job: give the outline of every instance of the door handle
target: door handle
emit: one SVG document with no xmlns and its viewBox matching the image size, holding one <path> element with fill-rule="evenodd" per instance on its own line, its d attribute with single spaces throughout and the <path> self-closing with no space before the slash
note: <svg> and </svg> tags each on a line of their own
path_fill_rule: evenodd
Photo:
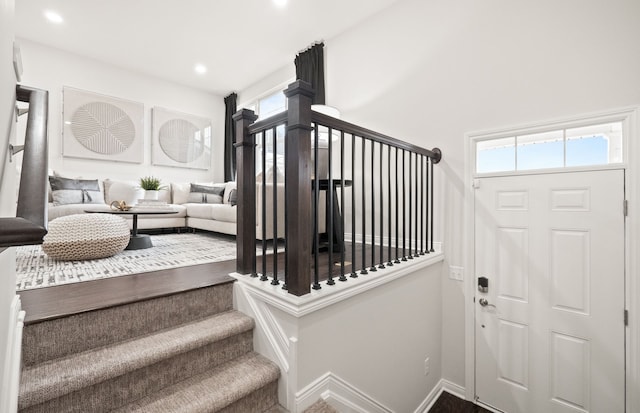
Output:
<svg viewBox="0 0 640 413">
<path fill-rule="evenodd" d="M 494 304 L 490 304 L 486 298 L 480 298 L 479 300 L 479 304 L 483 307 L 487 307 L 487 306 L 495 308 L 497 308 Z"/>
</svg>

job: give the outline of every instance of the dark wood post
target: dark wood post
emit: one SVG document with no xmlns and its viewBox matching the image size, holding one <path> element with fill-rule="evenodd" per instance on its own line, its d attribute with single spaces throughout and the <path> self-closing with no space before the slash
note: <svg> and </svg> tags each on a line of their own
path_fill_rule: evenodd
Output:
<svg viewBox="0 0 640 413">
<path fill-rule="evenodd" d="M 242 109 L 234 114 L 233 118 L 236 123 L 236 146 L 237 186 L 237 233 L 236 238 L 237 250 L 236 271 L 241 274 L 256 275 L 256 202 L 255 145 L 254 135 L 249 134 L 248 128 L 258 117 L 252 110 Z"/>
<path fill-rule="evenodd" d="M 286 188 L 285 201 L 288 221 L 286 227 L 287 251 L 286 257 L 287 279 L 287 286 L 288 292 L 297 296 L 301 296 L 309 293 L 311 284 L 311 271 L 310 267 L 312 228 L 311 221 L 311 105 L 314 91 L 309 83 L 299 80 L 288 86 L 284 93 L 288 99 L 288 113 L 287 138 L 285 153 L 285 182 Z"/>
</svg>

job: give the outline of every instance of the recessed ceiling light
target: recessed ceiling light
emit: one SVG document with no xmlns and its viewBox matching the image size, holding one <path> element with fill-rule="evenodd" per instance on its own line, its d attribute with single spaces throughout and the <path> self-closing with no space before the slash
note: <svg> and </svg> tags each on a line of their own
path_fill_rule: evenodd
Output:
<svg viewBox="0 0 640 413">
<path fill-rule="evenodd" d="M 195 72 L 199 74 L 203 74 L 207 72 L 207 69 L 205 65 L 201 64 L 196 64 L 194 68 Z"/>
<path fill-rule="evenodd" d="M 63 20 L 62 16 L 56 12 L 54 11 L 48 10 L 44 12 L 45 17 L 51 22 L 56 24 L 60 24 L 64 21 Z"/>
<path fill-rule="evenodd" d="M 273 2 L 276 6 L 281 7 L 282 7 L 286 6 L 287 2 L 287 0 L 273 0 Z"/>
</svg>

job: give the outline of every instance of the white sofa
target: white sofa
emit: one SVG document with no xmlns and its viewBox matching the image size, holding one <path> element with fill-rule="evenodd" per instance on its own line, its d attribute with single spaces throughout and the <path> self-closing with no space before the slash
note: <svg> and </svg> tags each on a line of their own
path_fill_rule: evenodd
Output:
<svg viewBox="0 0 640 413">
<path fill-rule="evenodd" d="M 237 208 L 231 199 L 232 191 L 236 189 L 236 182 L 217 183 L 207 182 L 196 184 L 211 187 L 224 188 L 222 203 L 208 203 L 194 202 L 191 190 L 191 183 L 172 183 L 165 189 L 160 191 L 158 199 L 167 203 L 169 208 L 176 210 L 177 214 L 148 214 L 138 216 L 138 229 L 182 228 L 192 228 L 234 235 L 237 233 Z M 48 216 L 49 221 L 64 216 L 83 213 L 87 211 L 109 211 L 112 201 L 124 201 L 129 205 L 135 205 L 138 200 L 144 198 L 144 192 L 135 181 L 115 181 L 107 179 L 102 181 L 96 180 L 100 190 L 95 192 L 89 202 L 74 202 L 72 197 L 65 200 L 52 190 L 49 197 Z M 260 184 L 257 189 L 256 239 L 262 239 L 262 216 L 261 209 L 262 205 Z M 272 202 L 267 202 L 267 239 L 273 239 L 273 214 Z M 284 208 L 279 207 L 277 236 L 284 237 Z M 284 207 L 284 184 L 278 184 L 278 204 Z M 273 195 L 273 184 L 267 184 L 267 199 L 271 200 Z M 132 228 L 132 217 L 128 215 L 122 215 L 128 222 Z M 81 195 L 78 199 L 86 201 L 85 196 Z M 85 182 L 90 180 L 81 180 Z"/>
</svg>

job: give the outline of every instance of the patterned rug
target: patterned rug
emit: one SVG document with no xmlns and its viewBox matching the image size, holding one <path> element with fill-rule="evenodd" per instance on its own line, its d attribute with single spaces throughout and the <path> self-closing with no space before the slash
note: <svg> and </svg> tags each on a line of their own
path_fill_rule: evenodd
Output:
<svg viewBox="0 0 640 413">
<path fill-rule="evenodd" d="M 24 290 L 98 279 L 166 269 L 212 262 L 231 260 L 236 258 L 236 246 L 234 237 L 202 232 L 204 233 L 192 233 L 151 235 L 153 248 L 139 250 L 126 250 L 112 257 L 102 259 L 81 261 L 60 261 L 49 258 L 42 250 L 41 245 L 16 247 L 16 290 Z"/>
</svg>

